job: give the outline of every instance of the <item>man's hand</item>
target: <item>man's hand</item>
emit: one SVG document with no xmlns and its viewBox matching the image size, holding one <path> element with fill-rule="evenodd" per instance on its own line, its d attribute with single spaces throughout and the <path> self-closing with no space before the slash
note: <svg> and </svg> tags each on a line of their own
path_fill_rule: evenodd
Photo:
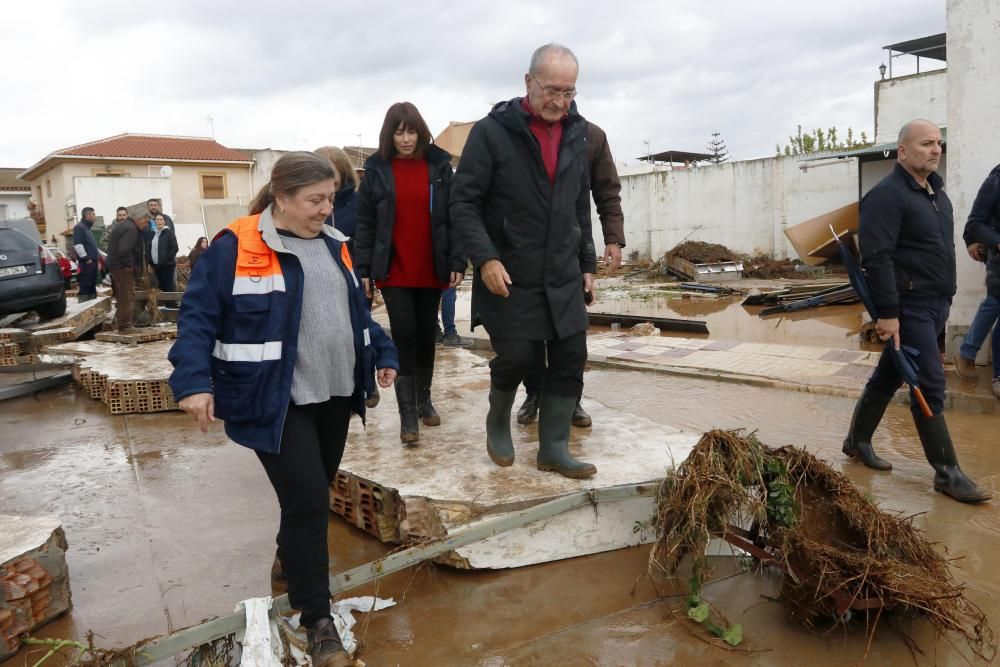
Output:
<svg viewBox="0 0 1000 667">
<path fill-rule="evenodd" d="M 901 345 L 900 334 L 900 324 L 898 318 L 879 318 L 875 324 L 875 330 L 880 340 L 885 341 L 893 338 L 895 350 L 899 350 Z"/>
<path fill-rule="evenodd" d="M 372 299 L 373 298 L 371 286 L 371 282 L 369 278 L 362 278 L 361 281 L 364 288 L 365 294 L 368 299 Z"/>
<path fill-rule="evenodd" d="M 621 266 L 622 255 L 620 246 L 616 243 L 611 243 L 606 245 L 603 261 L 604 268 L 608 272 L 613 272 L 618 270 Z"/>
<path fill-rule="evenodd" d="M 594 302 L 594 274 L 590 273 L 583 273 L 583 289 L 585 296 L 585 301 L 588 306 Z"/>
<path fill-rule="evenodd" d="M 509 297 L 509 291 L 506 286 L 513 284 L 510 277 L 502 263 L 496 259 L 491 259 L 483 263 L 479 268 L 481 277 L 485 285 L 492 293 L 505 298 Z"/>
<path fill-rule="evenodd" d="M 459 272 L 451 271 L 450 277 L 449 288 L 455 288 L 463 282 L 464 278 L 464 272 Z"/>
<path fill-rule="evenodd" d="M 178 404 L 181 410 L 190 415 L 198 422 L 200 429 L 203 433 L 207 433 L 210 422 L 215 422 L 214 409 L 214 398 L 212 393 L 198 393 L 183 398 Z"/>
<path fill-rule="evenodd" d="M 985 261 L 986 257 L 985 249 L 982 244 L 975 243 L 967 247 L 967 251 L 969 255 L 974 261 L 981 262 Z"/>
<path fill-rule="evenodd" d="M 388 368 L 382 368 L 377 370 L 376 377 L 378 385 L 384 388 L 390 387 L 393 383 L 397 375 L 396 369 Z"/>
</svg>

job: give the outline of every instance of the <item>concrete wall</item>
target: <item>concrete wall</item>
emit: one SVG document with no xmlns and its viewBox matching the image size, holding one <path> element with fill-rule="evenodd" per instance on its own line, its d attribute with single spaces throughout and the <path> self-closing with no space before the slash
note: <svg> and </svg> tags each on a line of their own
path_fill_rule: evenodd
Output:
<svg viewBox="0 0 1000 667">
<path fill-rule="evenodd" d="M 977 0 L 947 0 L 947 19 L 949 73 L 948 80 L 948 152 L 950 164 L 947 190 L 955 209 L 955 231 L 958 260 L 958 292 L 954 300 L 949 326 L 950 333 L 958 333 L 969 324 L 979 303 L 985 294 L 983 267 L 967 258 L 961 234 L 975 195 L 991 168 L 1000 162 L 1000 135 L 997 131 L 997 120 L 1000 116 L 1000 56 L 1000 3 Z"/>
<path fill-rule="evenodd" d="M 175 224 L 195 225 L 202 229 L 204 223 L 201 212 L 202 204 L 233 204 L 248 205 L 252 196 L 250 165 L 239 167 L 206 164 L 171 164 L 94 162 L 66 162 L 57 165 L 31 182 L 33 194 L 37 193 L 37 186 L 41 185 L 47 228 L 47 237 L 71 228 L 78 216 L 79 210 L 86 206 L 96 206 L 83 200 L 75 193 L 75 178 L 97 178 L 110 180 L 141 179 L 159 179 L 161 166 L 170 166 L 173 171 L 169 179 L 169 206 L 165 200 L 164 211 L 173 217 Z M 226 199 L 205 199 L 201 198 L 200 173 L 226 174 Z M 109 171 L 122 171 L 125 176 L 115 178 L 97 177 L 97 173 Z M 97 211 L 107 222 L 114 219 L 113 208 L 109 216 L 102 211 Z M 45 183 L 49 179 L 52 184 L 52 197 L 47 196 Z M 185 238 L 178 229 L 179 241 L 183 252 Z M 65 213 L 68 200 L 75 207 L 70 214 Z M 129 200 L 114 205 L 128 205 L 137 202 Z"/>
<path fill-rule="evenodd" d="M 694 169 L 637 173 L 622 176 L 622 205 L 625 218 L 626 257 L 637 251 L 640 257 L 659 257 L 685 239 L 723 244 L 737 252 L 770 254 L 780 257 L 797 257 L 782 231 L 786 228 L 857 200 L 858 168 L 856 160 L 846 159 L 812 165 L 805 171 L 800 157 L 792 156 L 726 163 Z M 604 246 L 598 217 L 593 209 L 594 241 L 600 255 Z"/>
<path fill-rule="evenodd" d="M 254 153 L 252 157 L 254 164 L 252 172 L 252 180 L 253 184 L 252 191 L 254 196 L 265 184 L 269 182 L 272 169 L 275 163 L 280 157 L 289 151 L 266 149 Z"/>
<path fill-rule="evenodd" d="M 0 192 L 0 220 L 9 219 L 21 219 L 29 217 L 27 206 L 30 197 L 28 193 L 4 192 Z"/>
<path fill-rule="evenodd" d="M 866 193 L 883 178 L 891 173 L 896 163 L 896 159 L 886 159 L 884 160 L 870 161 L 861 164 L 861 194 Z M 947 153 L 942 155 L 937 173 L 945 180 L 947 190 L 948 182 L 947 171 L 948 157 Z"/>
<path fill-rule="evenodd" d="M 879 81 L 875 83 L 875 143 L 895 142 L 901 127 L 907 122 L 915 118 L 925 118 L 939 125 L 946 126 L 948 118 L 948 93 L 947 70 L 938 70 L 930 72 L 916 74 Z M 954 41 L 949 38 L 949 48 Z"/>
</svg>

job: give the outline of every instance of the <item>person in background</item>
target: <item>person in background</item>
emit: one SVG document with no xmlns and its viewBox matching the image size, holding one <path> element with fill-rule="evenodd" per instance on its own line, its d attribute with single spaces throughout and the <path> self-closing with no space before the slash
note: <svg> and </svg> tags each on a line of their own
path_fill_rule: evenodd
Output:
<svg viewBox="0 0 1000 667">
<path fill-rule="evenodd" d="M 209 246 L 208 239 L 205 237 L 200 237 L 188 255 L 190 270 L 192 273 L 200 257 Z"/>
<path fill-rule="evenodd" d="M 145 212 L 139 212 L 134 219 L 128 218 L 121 222 L 116 223 L 109 236 L 107 265 L 112 277 L 112 287 L 116 302 L 117 314 L 117 328 L 119 333 L 134 333 L 132 322 L 134 307 L 134 294 L 136 274 L 145 271 L 145 245 L 143 234 L 149 223 L 149 215 Z"/>
<path fill-rule="evenodd" d="M 357 172 L 349 157 L 342 148 L 331 146 L 317 148 L 314 152 L 330 160 L 337 171 L 339 180 L 332 211 L 326 222 L 348 237 L 347 246 L 353 258 L 355 254 L 354 245 L 357 223 L 357 191 L 359 183 Z M 367 401 L 367 408 L 376 408 L 380 401 L 380 396 L 377 383 Z M 368 297 L 369 310 L 372 305 L 372 300 Z"/>
<path fill-rule="evenodd" d="M 78 270 L 79 302 L 89 301 L 96 298 L 97 294 L 96 290 L 98 267 L 100 256 L 97 242 L 92 232 L 92 228 L 96 218 L 95 210 L 91 207 L 85 207 L 82 211 L 81 219 L 74 227 L 72 235 L 72 244 L 78 263 Z"/>
<path fill-rule="evenodd" d="M 161 200 L 156 198 L 152 198 L 147 201 L 147 210 L 149 214 L 149 224 L 144 232 L 144 239 L 148 248 L 151 245 L 153 236 L 157 230 L 156 215 L 163 215 L 163 219 L 167 226 L 173 231 L 175 231 L 172 217 L 163 213 Z M 145 260 L 149 261 L 148 252 Z"/>
<path fill-rule="evenodd" d="M 116 225 L 128 219 L 128 211 L 125 207 L 119 206 L 116 210 L 116 215 L 115 219 L 110 226 L 106 226 L 99 242 L 99 249 L 107 255 L 110 235 Z"/>
<path fill-rule="evenodd" d="M 621 185 L 613 157 L 610 151 L 605 133 L 597 124 L 587 121 L 587 156 L 590 172 L 590 189 L 600 220 L 605 243 L 604 266 L 608 272 L 615 272 L 621 266 L 621 249 L 625 247 L 624 224 L 620 193 Z M 532 424 L 537 417 L 539 400 L 544 380 L 545 359 L 543 355 L 537 355 L 532 367 L 523 380 L 526 396 L 517 413 L 517 421 L 521 424 Z M 582 407 L 582 391 L 576 403 L 571 422 L 574 427 L 585 428 L 592 426 L 592 418 Z"/>
<path fill-rule="evenodd" d="M 344 451 L 352 412 L 365 419 L 365 398 L 376 375 L 383 388 L 392 383 L 398 364 L 393 344 L 370 316 L 342 234 L 324 223 L 332 208 L 338 174 L 328 160 L 310 152 L 291 152 L 277 159 L 270 180 L 255 197 L 248 216 L 237 219 L 218 235 L 200 259 L 181 304 L 177 338 L 168 355 L 174 369 L 169 381 L 180 408 L 197 420 L 203 433 L 216 418 L 224 420 L 227 437 L 255 451 L 281 505 L 277 553 L 271 569 L 272 586 L 286 580 L 291 607 L 301 610 L 301 623 L 306 629 L 309 654 L 314 667 L 352 665 L 330 614 L 328 528 L 329 518 L 329 486 L 337 472 Z"/>
<path fill-rule="evenodd" d="M 175 280 L 176 258 L 178 251 L 178 243 L 174 231 L 167 225 L 163 214 L 156 214 L 154 221 L 156 225 L 156 230 L 147 249 L 150 260 L 150 264 L 157 279 L 159 290 L 165 292 L 176 292 Z"/>
<path fill-rule="evenodd" d="M 438 309 L 442 290 L 461 282 L 466 264 L 452 238 L 448 204 L 453 171 L 448 153 L 435 145 L 425 122 L 413 103 L 401 102 L 392 105 L 387 111 L 379 137 L 379 150 L 365 162 L 365 177 L 360 186 L 355 247 L 357 268 L 370 298 L 375 284 L 381 290 L 389 317 L 392 337 L 400 354 L 400 372 L 395 384 L 400 420 L 400 439 L 405 445 L 419 441 L 418 416 L 426 426 L 440 425 L 441 419 L 431 400 L 435 355 L 435 335 Z"/>
<path fill-rule="evenodd" d="M 981 186 L 971 210 L 964 230 L 963 237 L 971 257 L 986 264 L 986 285 L 987 295 L 981 304 L 955 358 L 956 371 L 962 378 L 976 379 L 975 360 L 980 348 L 992 330 L 992 370 L 991 391 L 1000 399 L 1000 327 L 996 326 L 1000 313 L 1000 165 L 996 165 Z"/>
<path fill-rule="evenodd" d="M 455 313 L 457 297 L 457 288 L 450 287 L 442 292 L 441 305 L 440 309 L 441 313 L 437 331 L 437 341 L 447 347 L 459 347 L 463 345 L 463 342 L 457 331 L 455 323 Z"/>
</svg>

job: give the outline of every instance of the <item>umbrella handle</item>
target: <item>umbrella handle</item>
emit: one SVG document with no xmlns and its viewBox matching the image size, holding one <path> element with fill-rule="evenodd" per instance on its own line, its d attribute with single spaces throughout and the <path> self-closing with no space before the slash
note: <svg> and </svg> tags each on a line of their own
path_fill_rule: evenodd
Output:
<svg viewBox="0 0 1000 667">
<path fill-rule="evenodd" d="M 914 386 L 912 389 L 913 394 L 925 418 L 929 418 L 933 416 L 933 413 L 919 387 Z"/>
</svg>

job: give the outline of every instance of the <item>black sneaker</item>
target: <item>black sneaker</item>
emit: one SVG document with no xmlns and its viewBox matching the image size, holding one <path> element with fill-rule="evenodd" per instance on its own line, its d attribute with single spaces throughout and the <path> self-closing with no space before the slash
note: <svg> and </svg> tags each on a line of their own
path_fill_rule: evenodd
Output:
<svg viewBox="0 0 1000 667">
<path fill-rule="evenodd" d="M 457 333 L 451 333 L 449 334 L 445 334 L 443 338 L 443 345 L 446 347 L 460 347 L 464 344 L 461 338 Z"/>
</svg>

